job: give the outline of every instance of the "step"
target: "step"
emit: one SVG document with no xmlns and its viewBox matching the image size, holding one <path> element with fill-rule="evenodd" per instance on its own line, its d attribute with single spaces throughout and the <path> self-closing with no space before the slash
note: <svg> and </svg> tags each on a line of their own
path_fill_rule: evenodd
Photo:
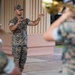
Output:
<svg viewBox="0 0 75 75">
<path fill-rule="evenodd" d="M 39 55 L 52 54 L 54 51 L 55 41 L 49 41 L 51 42 L 46 41 L 43 37 L 43 34 L 29 34 L 28 37 L 28 56 L 33 55 Z M 3 41 L 3 44 L 2 49 L 6 54 L 11 55 L 12 55 L 12 49 L 11 42 L 12 34 L 7 34 L 0 37 Z"/>
</svg>

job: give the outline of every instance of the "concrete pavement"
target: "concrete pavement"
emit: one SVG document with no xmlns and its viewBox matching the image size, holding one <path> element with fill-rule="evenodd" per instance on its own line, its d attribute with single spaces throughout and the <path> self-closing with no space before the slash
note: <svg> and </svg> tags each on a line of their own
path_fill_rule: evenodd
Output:
<svg viewBox="0 0 75 75">
<path fill-rule="evenodd" d="M 24 71 L 23 71 L 22 75 L 60 75 L 59 71 L 61 70 L 61 65 L 62 67 L 61 62 L 61 54 L 62 50 L 58 48 L 55 48 L 54 50 L 54 54 L 46 55 L 37 55 L 33 56 L 35 55 L 29 56 L 28 56 L 26 64 L 24 67 Z M 10 57 L 10 58 L 14 59 L 11 57 Z"/>
<path fill-rule="evenodd" d="M 26 63 L 24 71 L 23 70 L 23 75 L 59 75 L 59 71 L 61 70 L 61 64 L 60 57 L 62 56 L 56 55 L 45 55 L 43 56 L 36 56 L 28 57 L 27 63 Z"/>
<path fill-rule="evenodd" d="M 61 61 L 61 57 L 62 49 L 60 48 L 54 48 L 54 54 L 38 55 L 40 54 L 38 54 L 34 56 L 32 55 L 27 57 L 27 61 L 24 67 L 24 71 L 23 71 L 22 75 L 60 75 L 62 74 L 58 72 L 60 71 L 62 66 Z M 8 56 L 12 59 L 14 58 L 12 57 Z"/>
<path fill-rule="evenodd" d="M 60 71 L 62 66 L 61 63 L 61 57 L 62 49 L 60 48 L 56 48 L 55 46 L 54 50 L 54 54 L 46 55 L 40 55 L 32 56 L 28 56 L 27 62 L 25 66 L 25 68 L 23 72 L 23 75 L 60 75 L 59 71 Z"/>
</svg>

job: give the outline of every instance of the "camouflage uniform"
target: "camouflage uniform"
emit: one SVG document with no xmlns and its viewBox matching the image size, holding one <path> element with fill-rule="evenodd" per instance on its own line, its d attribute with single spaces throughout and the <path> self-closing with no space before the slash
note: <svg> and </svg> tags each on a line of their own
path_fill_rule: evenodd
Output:
<svg viewBox="0 0 75 75">
<path fill-rule="evenodd" d="M 1 50 L 0 53 L 0 75 L 3 75 L 1 74 L 5 72 L 3 71 L 7 64 L 7 60 L 8 62 L 7 57 Z"/>
<path fill-rule="evenodd" d="M 63 44 L 63 55 L 64 53 L 63 62 L 63 75 L 75 75 L 75 20 L 73 21 L 67 21 L 60 25 L 60 26 L 53 30 L 53 35 L 52 35 L 55 40 L 58 41 L 62 41 L 63 42 L 62 46 Z"/>
<path fill-rule="evenodd" d="M 7 60 L 8 62 L 7 57 L 1 50 L 2 48 L 2 40 L 0 38 L 0 75 L 3 75 L 1 74 L 5 72 L 3 71 L 7 64 Z"/>
<path fill-rule="evenodd" d="M 24 65 L 26 61 L 27 55 L 27 25 L 29 24 L 30 20 L 26 18 L 26 19 L 21 18 L 24 20 L 22 21 L 21 22 L 18 26 L 16 30 L 13 31 L 12 42 L 12 55 L 13 53 L 15 63 L 22 69 L 24 69 Z M 18 20 L 17 17 L 14 17 L 13 19 L 9 21 L 9 27 L 11 24 L 14 25 L 16 24 Z"/>
</svg>

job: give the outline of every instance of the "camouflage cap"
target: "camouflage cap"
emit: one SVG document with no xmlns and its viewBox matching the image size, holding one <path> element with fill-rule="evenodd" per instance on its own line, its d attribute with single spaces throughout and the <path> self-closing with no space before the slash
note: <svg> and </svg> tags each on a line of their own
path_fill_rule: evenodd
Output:
<svg viewBox="0 0 75 75">
<path fill-rule="evenodd" d="M 17 7 L 16 5 L 14 9 L 17 10 L 19 10 L 20 11 L 24 9 L 20 6 L 22 5 L 17 5 Z"/>
</svg>

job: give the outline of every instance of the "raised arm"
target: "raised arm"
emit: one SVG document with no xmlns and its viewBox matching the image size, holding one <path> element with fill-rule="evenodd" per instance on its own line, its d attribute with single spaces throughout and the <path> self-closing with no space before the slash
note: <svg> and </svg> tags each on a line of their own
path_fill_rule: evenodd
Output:
<svg viewBox="0 0 75 75">
<path fill-rule="evenodd" d="M 41 19 L 44 15 L 43 14 L 39 14 L 38 18 L 34 21 L 30 21 L 29 24 L 31 26 L 35 26 L 39 23 Z"/>
<path fill-rule="evenodd" d="M 16 30 L 16 29 L 18 25 L 18 22 L 15 26 L 13 23 L 10 27 L 9 25 L 9 29 L 12 31 Z"/>
<path fill-rule="evenodd" d="M 21 19 L 19 17 L 17 23 L 15 23 L 11 21 L 10 21 L 9 25 L 9 29 L 12 31 L 16 30 L 18 26 L 21 22 Z"/>
<path fill-rule="evenodd" d="M 61 25 L 61 23 L 65 21 L 67 19 L 72 15 L 72 12 L 69 11 L 63 14 L 62 14 L 62 16 L 55 21 L 54 23 L 53 22 L 49 29 L 44 33 L 44 38 L 45 38 L 45 40 L 47 40 L 47 41 L 51 41 L 56 39 L 54 39 L 53 35 L 56 33 L 57 36 L 57 31 L 59 30 L 57 28 Z M 53 33 L 53 30 L 55 33 Z M 54 30 L 55 30 L 55 31 Z"/>
</svg>

